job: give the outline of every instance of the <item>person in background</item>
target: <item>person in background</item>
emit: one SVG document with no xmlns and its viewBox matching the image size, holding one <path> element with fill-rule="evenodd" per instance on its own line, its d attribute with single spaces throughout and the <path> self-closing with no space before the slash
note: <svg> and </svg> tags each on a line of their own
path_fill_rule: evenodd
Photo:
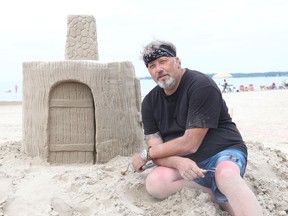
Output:
<svg viewBox="0 0 288 216">
<path fill-rule="evenodd" d="M 273 82 L 271 86 L 272 91 L 273 90 L 277 89 L 276 84 Z"/>
<path fill-rule="evenodd" d="M 227 89 L 228 85 L 227 81 L 226 80 L 225 78 L 224 81 L 223 88 L 222 92 L 225 93 Z"/>
<path fill-rule="evenodd" d="M 14 87 L 15 93 L 19 92 L 18 91 L 18 87 L 17 83 Z"/>
<path fill-rule="evenodd" d="M 186 186 L 200 189 L 210 195 L 211 199 L 227 210 L 231 215 L 252 216 L 262 215 L 260 206 L 254 194 L 242 178 L 245 172 L 247 161 L 247 148 L 235 124 L 228 113 L 228 109 L 222 97 L 221 91 L 213 80 L 203 73 L 182 67 L 180 58 L 176 55 L 176 47 L 170 42 L 156 40 L 145 46 L 142 52 L 143 60 L 152 78 L 158 85 L 147 94 L 143 100 L 141 108 L 145 139 L 147 147 L 132 157 L 132 164 L 136 172 L 141 172 L 148 161 L 152 161 L 157 165 L 148 175 L 146 179 L 146 188 L 149 194 L 159 199 L 164 199 L 176 193 Z"/>
</svg>

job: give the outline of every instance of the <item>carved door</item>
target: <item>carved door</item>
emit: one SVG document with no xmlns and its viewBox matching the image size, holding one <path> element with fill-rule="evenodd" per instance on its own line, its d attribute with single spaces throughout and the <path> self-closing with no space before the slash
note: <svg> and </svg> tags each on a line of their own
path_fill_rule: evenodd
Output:
<svg viewBox="0 0 288 216">
<path fill-rule="evenodd" d="M 81 83 L 75 82 L 63 82 L 56 86 L 51 90 L 49 102 L 49 122 L 48 127 L 49 161 L 52 163 L 95 163 L 95 131 L 94 108 L 92 93 L 89 87 Z"/>
</svg>

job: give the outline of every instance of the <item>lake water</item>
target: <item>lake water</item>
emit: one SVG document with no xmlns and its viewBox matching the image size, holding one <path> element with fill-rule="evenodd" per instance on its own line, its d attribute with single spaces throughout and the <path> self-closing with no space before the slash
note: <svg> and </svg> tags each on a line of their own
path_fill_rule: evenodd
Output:
<svg viewBox="0 0 288 216">
<path fill-rule="evenodd" d="M 288 82 L 288 77 L 253 77 L 249 78 L 226 78 L 226 80 L 231 87 L 235 91 L 239 90 L 241 84 L 242 85 L 246 87 L 248 87 L 251 83 L 256 91 L 260 90 L 260 85 L 272 86 L 272 83 L 275 83 L 277 87 L 281 85 L 282 85 L 283 81 L 284 81 Z M 21 82 L 0 82 L 0 101 L 21 101 L 22 99 L 22 90 L 23 86 Z M 152 79 L 142 79 L 141 81 L 140 79 L 141 89 L 141 94 L 143 98 L 156 84 Z M 223 78 L 218 78 L 213 80 L 218 84 L 220 89 L 222 89 L 222 85 L 224 80 Z M 15 88 L 17 84 L 18 88 L 16 93 Z"/>
<path fill-rule="evenodd" d="M 254 88 L 255 91 L 259 91 L 261 85 L 270 86 L 274 83 L 275 83 L 277 87 L 278 87 L 283 84 L 284 80 L 287 84 L 288 82 L 288 77 L 253 77 L 247 78 L 249 77 L 245 78 L 225 78 L 228 84 L 231 88 L 235 92 L 240 89 L 240 85 L 243 85 L 245 89 L 245 87 L 249 88 L 249 85 L 252 84 Z M 151 79 L 140 80 L 141 85 L 141 89 L 142 97 L 143 97 L 156 85 L 154 81 Z M 224 78 L 217 78 L 213 79 L 218 85 L 221 90 L 223 89 Z"/>
<path fill-rule="evenodd" d="M 0 82 L 0 101 L 21 101 L 22 99 L 22 83 L 20 82 Z M 17 87 L 17 92 L 16 89 L 16 85 Z"/>
</svg>

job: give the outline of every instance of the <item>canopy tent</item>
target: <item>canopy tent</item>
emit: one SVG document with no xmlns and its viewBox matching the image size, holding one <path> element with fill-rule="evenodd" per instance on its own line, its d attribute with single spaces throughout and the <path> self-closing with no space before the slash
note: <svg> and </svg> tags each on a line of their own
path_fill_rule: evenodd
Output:
<svg viewBox="0 0 288 216">
<path fill-rule="evenodd" d="M 233 76 L 229 73 L 218 73 L 212 76 L 214 77 L 211 78 L 230 78 Z"/>
</svg>

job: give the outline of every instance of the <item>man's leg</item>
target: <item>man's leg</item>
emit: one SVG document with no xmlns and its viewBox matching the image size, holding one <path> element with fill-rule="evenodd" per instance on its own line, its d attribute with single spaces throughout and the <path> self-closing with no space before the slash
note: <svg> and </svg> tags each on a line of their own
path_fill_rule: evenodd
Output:
<svg viewBox="0 0 288 216">
<path fill-rule="evenodd" d="M 158 166 L 158 167 L 154 168 L 149 174 L 146 179 L 146 188 L 149 194 L 156 198 L 163 200 L 164 199 L 178 192 L 183 188 L 186 187 L 198 189 L 205 193 L 209 194 L 212 202 L 217 202 L 213 193 L 211 189 L 200 185 L 193 181 L 188 181 L 183 179 L 177 170 L 172 168 Z M 218 203 L 220 206 L 232 215 L 234 215 L 233 212 L 231 205 L 227 202 L 228 203 Z"/>
<path fill-rule="evenodd" d="M 217 185 L 219 189 L 227 198 L 234 214 L 233 215 L 249 216 L 253 215 L 254 216 L 262 215 L 261 208 L 254 194 L 245 182 L 240 175 L 240 171 L 238 166 L 234 163 L 230 161 L 221 161 L 217 166 L 215 176 Z"/>
<path fill-rule="evenodd" d="M 202 186 L 198 184 L 193 181 L 190 181 L 184 180 L 176 169 L 165 167 L 159 166 L 155 168 L 149 174 L 146 179 L 146 188 L 149 194 L 161 200 L 167 198 L 167 197 L 176 193 L 185 187 L 191 187 L 202 190 L 203 192 L 207 193 L 211 196 L 212 200 L 214 196 L 211 190 L 211 189 Z"/>
</svg>

